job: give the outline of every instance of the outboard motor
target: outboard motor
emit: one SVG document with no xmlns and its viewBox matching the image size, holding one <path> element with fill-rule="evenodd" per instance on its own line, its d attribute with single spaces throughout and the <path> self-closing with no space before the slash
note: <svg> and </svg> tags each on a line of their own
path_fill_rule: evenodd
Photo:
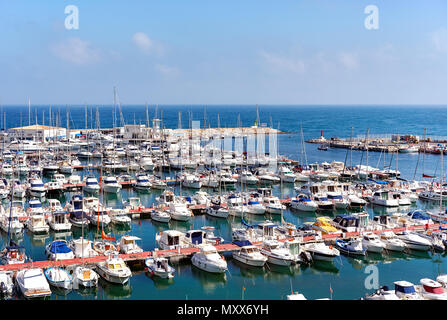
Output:
<svg viewBox="0 0 447 320">
<path fill-rule="evenodd" d="M 308 264 L 310 264 L 311 263 L 313 259 L 312 260 L 312 256 L 309 252 L 305 251 L 302 251 L 299 255 L 302 261 Z"/>
</svg>

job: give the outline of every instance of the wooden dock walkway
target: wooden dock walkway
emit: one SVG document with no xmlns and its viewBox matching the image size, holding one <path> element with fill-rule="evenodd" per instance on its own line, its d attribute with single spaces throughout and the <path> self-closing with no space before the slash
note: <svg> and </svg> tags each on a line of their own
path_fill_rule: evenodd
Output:
<svg viewBox="0 0 447 320">
<path fill-rule="evenodd" d="M 94 257 L 80 258 L 52 261 L 47 260 L 43 261 L 36 261 L 19 264 L 4 265 L 0 265 L 0 271 L 18 271 L 23 269 L 38 268 L 43 268 L 43 269 L 55 266 L 63 267 L 74 266 L 82 264 L 93 265 L 106 260 L 107 256 L 98 256 Z M 396 233 L 406 230 L 418 231 L 431 230 L 438 230 L 440 227 L 447 228 L 447 224 L 433 224 L 429 225 L 418 225 L 389 229 L 370 231 L 330 234 L 323 234 L 320 241 L 313 236 L 307 236 L 303 238 L 302 243 L 308 243 L 317 241 L 332 242 L 338 239 L 346 239 L 360 236 L 364 233 L 368 233 L 372 232 L 378 234 L 389 231 Z M 197 247 L 193 247 L 189 248 L 182 248 L 171 250 L 163 250 L 145 251 L 140 253 L 126 254 L 119 254 L 119 257 L 128 262 L 137 261 L 141 261 L 153 256 L 170 258 L 177 257 L 188 257 L 201 250 Z M 240 247 L 232 243 L 217 244 L 215 247 L 219 253 L 224 253 L 232 252 L 239 250 Z M 288 240 L 293 240 L 293 238 L 286 238 L 278 240 L 284 242 Z M 263 242 L 255 242 L 254 245 L 261 245 Z"/>
</svg>

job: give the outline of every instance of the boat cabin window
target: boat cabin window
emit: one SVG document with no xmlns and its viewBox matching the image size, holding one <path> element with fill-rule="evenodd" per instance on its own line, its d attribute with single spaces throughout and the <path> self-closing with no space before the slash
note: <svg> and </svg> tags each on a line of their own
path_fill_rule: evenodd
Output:
<svg viewBox="0 0 447 320">
<path fill-rule="evenodd" d="M 124 239 L 123 243 L 126 245 L 131 244 L 135 243 L 134 242 L 134 240 L 132 240 Z"/>
<path fill-rule="evenodd" d="M 168 235 L 167 237 L 168 243 L 169 246 L 174 245 L 178 245 L 179 243 L 179 237 L 177 236 L 172 236 Z"/>
<path fill-rule="evenodd" d="M 313 193 L 318 193 L 318 186 L 310 186 L 310 191 Z"/>
</svg>

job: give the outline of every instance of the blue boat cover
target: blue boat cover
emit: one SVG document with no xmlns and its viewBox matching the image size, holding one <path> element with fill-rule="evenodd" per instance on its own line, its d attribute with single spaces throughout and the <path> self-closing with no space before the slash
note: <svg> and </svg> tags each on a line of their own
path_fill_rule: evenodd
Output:
<svg viewBox="0 0 447 320">
<path fill-rule="evenodd" d="M 53 241 L 50 246 L 50 250 L 49 250 L 53 255 L 55 252 L 56 249 L 56 254 L 59 253 L 68 253 L 72 251 L 67 245 L 65 242 L 61 241 Z"/>
<path fill-rule="evenodd" d="M 415 290 L 414 286 L 401 286 L 397 284 L 395 284 L 395 291 L 405 293 L 414 293 L 415 291 Z"/>
<path fill-rule="evenodd" d="M 406 215 L 411 216 L 412 216 L 412 219 L 425 220 L 429 220 L 430 218 L 430 217 L 424 214 L 423 215 L 423 211 L 417 210 L 416 211 L 410 212 Z"/>
<path fill-rule="evenodd" d="M 233 241 L 233 243 L 240 247 L 245 246 L 252 245 L 252 243 L 248 240 L 244 240 L 240 241 Z"/>
</svg>

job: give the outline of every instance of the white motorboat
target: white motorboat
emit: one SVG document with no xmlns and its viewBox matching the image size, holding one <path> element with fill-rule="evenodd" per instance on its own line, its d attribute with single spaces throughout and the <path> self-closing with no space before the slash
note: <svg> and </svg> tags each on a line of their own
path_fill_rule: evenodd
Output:
<svg viewBox="0 0 447 320">
<path fill-rule="evenodd" d="M 346 197 L 348 198 L 349 206 L 349 207 L 354 208 L 359 208 L 364 207 L 367 203 L 367 201 L 354 194 L 350 194 Z"/>
<path fill-rule="evenodd" d="M 285 266 L 290 266 L 294 262 L 294 258 L 288 249 L 284 247 L 284 246 L 281 242 L 274 240 L 265 240 L 262 245 L 260 252 L 268 258 L 268 262 L 276 265 Z"/>
<path fill-rule="evenodd" d="M 238 181 L 239 181 L 243 184 L 249 185 L 256 184 L 259 182 L 259 179 L 250 172 L 248 171 L 242 171 L 240 175 L 239 176 Z"/>
<path fill-rule="evenodd" d="M 380 235 L 380 239 L 385 243 L 385 249 L 387 250 L 400 252 L 404 251 L 407 246 L 405 242 L 398 238 L 397 237 L 392 231 L 386 231 Z"/>
<path fill-rule="evenodd" d="M 28 229 L 31 232 L 36 234 L 39 233 L 48 233 L 50 228 L 46 221 L 45 216 L 42 214 L 34 214 L 29 217 L 25 224 Z"/>
<path fill-rule="evenodd" d="M 151 187 L 152 189 L 163 190 L 167 188 L 168 187 L 167 183 L 159 178 L 153 177 L 150 179 Z"/>
<path fill-rule="evenodd" d="M 143 249 L 139 246 L 137 245 L 136 241 L 141 241 L 142 239 L 138 237 L 134 236 L 126 235 L 120 239 L 119 244 L 120 252 L 126 254 L 138 253 L 143 252 Z"/>
<path fill-rule="evenodd" d="M 399 205 L 399 199 L 394 199 L 391 195 L 390 197 L 390 192 L 386 190 L 379 190 L 375 192 L 374 193 L 372 197 L 371 196 L 370 202 L 375 205 L 383 206 L 388 207 L 398 207 Z"/>
<path fill-rule="evenodd" d="M 19 234 L 23 231 L 24 225 L 19 221 L 19 217 L 13 209 L 12 212 L 5 212 L 3 208 L 4 207 L 1 207 L 0 220 L 0 227 L 4 232 L 14 234 Z"/>
<path fill-rule="evenodd" d="M 69 163 L 67 162 L 62 162 L 59 167 L 59 171 L 63 174 L 72 174 L 74 170 L 73 166 Z"/>
<path fill-rule="evenodd" d="M 260 252 L 259 248 L 255 246 L 251 245 L 247 245 L 249 246 L 242 246 L 239 251 L 234 251 L 232 255 L 235 260 L 240 261 L 240 262 L 251 266 L 262 267 L 267 262 L 268 258 Z"/>
<path fill-rule="evenodd" d="M 74 269 L 73 276 L 73 283 L 75 283 L 79 286 L 86 288 L 90 288 L 97 287 L 99 277 L 97 273 L 91 268 L 81 265 L 82 266 L 78 266 Z"/>
<path fill-rule="evenodd" d="M 116 177 L 112 176 L 108 176 L 104 178 L 101 184 L 101 186 L 104 192 L 109 193 L 118 193 L 122 188 L 121 184 L 117 181 Z"/>
<path fill-rule="evenodd" d="M 346 199 L 339 193 L 335 192 L 327 192 L 326 195 L 329 201 L 331 201 L 335 207 L 335 209 L 345 209 L 349 207 L 350 202 Z"/>
<path fill-rule="evenodd" d="M 106 208 L 100 203 L 95 203 L 90 207 L 90 211 L 89 220 L 91 225 L 97 226 L 97 225 L 105 227 L 111 223 L 111 219 L 106 211 L 110 210 Z"/>
<path fill-rule="evenodd" d="M 140 164 L 141 168 L 145 171 L 150 171 L 154 170 L 154 166 L 155 166 L 153 162 L 151 157 L 147 156 L 142 156 L 140 160 Z"/>
<path fill-rule="evenodd" d="M 124 209 L 111 209 L 109 214 L 111 221 L 111 223 L 115 225 L 130 226 L 131 222 L 131 219 L 127 214 Z"/>
<path fill-rule="evenodd" d="M 158 222 L 167 223 L 171 220 L 171 218 L 170 214 L 164 211 L 154 209 L 151 213 L 151 219 Z"/>
<path fill-rule="evenodd" d="M 189 244 L 185 242 L 185 233 L 175 230 L 166 230 L 159 233 L 157 233 L 155 239 L 157 243 L 159 248 L 162 250 L 170 250 L 189 247 Z"/>
<path fill-rule="evenodd" d="M 57 267 L 53 267 L 46 269 L 44 273 L 47 280 L 49 284 L 55 287 L 70 290 L 72 289 L 73 282 L 73 278 L 65 269 Z"/>
<path fill-rule="evenodd" d="M 221 205 L 221 201 L 220 197 L 217 197 L 212 199 L 209 205 L 206 209 L 206 214 L 207 214 L 214 217 L 223 218 L 227 218 L 229 214 L 229 212 L 228 208 Z"/>
<path fill-rule="evenodd" d="M 366 252 L 366 248 L 364 247 L 362 243 L 363 243 L 361 239 L 352 238 L 348 240 L 344 240 L 338 239 L 336 241 L 336 245 L 340 252 L 348 255 L 359 256 L 365 256 Z"/>
<path fill-rule="evenodd" d="M 219 186 L 219 182 L 217 178 L 216 178 L 214 174 L 209 174 L 207 175 L 199 178 L 202 183 L 203 188 L 204 187 L 213 188 L 218 188 Z"/>
<path fill-rule="evenodd" d="M 283 166 L 282 165 L 279 169 L 279 176 L 282 181 L 286 183 L 293 183 L 295 182 L 297 178 L 295 174 L 287 167 Z"/>
<path fill-rule="evenodd" d="M 161 257 L 152 257 L 145 260 L 145 264 L 150 272 L 152 274 L 162 278 L 167 278 L 169 279 L 174 277 L 175 270 L 171 265 L 170 267 L 168 259 Z"/>
<path fill-rule="evenodd" d="M 136 177 L 136 181 L 133 185 L 134 188 L 138 190 L 145 191 L 149 191 L 152 185 L 149 180 L 149 178 L 145 175 L 139 175 Z"/>
<path fill-rule="evenodd" d="M 83 187 L 83 191 L 89 193 L 98 193 L 100 189 L 100 187 L 98 181 L 95 177 L 91 176 L 88 176 L 85 180 L 85 184 Z"/>
<path fill-rule="evenodd" d="M 215 247 L 210 245 L 205 245 L 200 248 L 200 252 L 194 254 L 191 260 L 192 264 L 198 268 L 205 271 L 212 273 L 223 273 L 228 270 L 227 263 L 223 257 L 219 255 Z"/>
<path fill-rule="evenodd" d="M 414 232 L 408 231 L 407 232 L 406 230 L 402 232 L 397 234 L 397 237 L 402 240 L 406 244 L 408 248 L 413 250 L 428 251 L 432 246 L 432 245 L 431 241 L 421 236 Z"/>
<path fill-rule="evenodd" d="M 102 234 L 101 239 L 95 240 L 93 243 L 93 250 L 94 250 L 101 255 L 119 254 L 119 251 L 116 245 L 113 241 L 115 241 L 115 237 L 109 237 L 104 234 Z"/>
<path fill-rule="evenodd" d="M 36 197 L 41 198 L 45 196 L 47 191 L 47 189 L 40 178 L 35 178 L 37 179 L 31 179 L 30 181 L 30 185 L 28 189 L 30 195 Z"/>
<path fill-rule="evenodd" d="M 193 215 L 191 210 L 187 208 L 187 204 L 180 202 L 171 202 L 169 205 L 168 209 L 166 210 L 169 214 L 173 220 L 182 221 L 189 221 Z"/>
<path fill-rule="evenodd" d="M 290 206 L 294 209 L 302 211 L 310 212 L 314 212 L 318 209 L 318 205 L 308 196 L 304 194 L 299 194 L 295 199 L 291 199 Z"/>
<path fill-rule="evenodd" d="M 42 269 L 38 268 L 31 269 L 24 269 L 17 272 L 16 278 L 16 282 L 20 291 L 26 299 L 41 297 L 51 296 L 51 291 L 50 286 L 46 278 Z"/>
<path fill-rule="evenodd" d="M 202 182 L 199 177 L 196 176 L 191 174 L 185 174 L 182 178 L 182 186 L 186 188 L 200 189 L 202 186 Z"/>
<path fill-rule="evenodd" d="M 265 207 L 267 212 L 271 214 L 281 214 L 286 208 L 280 201 L 278 197 L 274 196 L 266 196 L 268 197 L 263 197 L 263 204 Z"/>
<path fill-rule="evenodd" d="M 173 202 L 177 199 L 173 191 L 171 190 L 166 190 L 164 191 L 163 191 L 159 198 L 158 196 L 156 199 L 157 204 L 160 205 L 168 206 L 171 202 Z"/>
<path fill-rule="evenodd" d="M 132 274 L 130 269 L 126 265 L 124 261 L 116 254 L 112 255 L 109 255 L 106 261 L 99 262 L 96 267 L 98 274 L 107 281 L 114 283 L 121 284 L 123 285 L 127 283 Z"/>
<path fill-rule="evenodd" d="M 258 201 L 250 198 L 247 202 L 245 211 L 246 213 L 258 215 L 259 214 L 264 214 L 266 210 L 265 206 Z"/>
<path fill-rule="evenodd" d="M 327 196 L 319 194 L 315 194 L 313 199 L 314 201 L 317 205 L 319 210 L 333 210 L 335 206 L 335 204 L 331 201 L 329 200 Z"/>
<path fill-rule="evenodd" d="M 303 245 L 303 249 L 311 254 L 313 260 L 329 261 L 331 262 L 335 258 L 339 256 L 340 254 L 339 250 L 336 249 L 331 246 L 327 246 L 324 242 L 313 242 L 315 243 L 311 243 L 305 244 Z"/>
<path fill-rule="evenodd" d="M 57 232 L 62 231 L 70 231 L 72 226 L 70 222 L 69 221 L 69 214 L 65 212 L 52 212 L 49 217 L 48 219 L 48 223 L 51 229 Z"/>
<path fill-rule="evenodd" d="M 431 280 L 433 279 L 424 278 L 420 280 L 420 286 L 415 286 L 416 291 L 424 298 L 430 300 L 447 300 L 447 292 L 445 288 L 443 288 L 442 284 L 437 281 Z"/>
<path fill-rule="evenodd" d="M 4 176 L 7 176 L 12 175 L 13 171 L 13 169 L 11 165 L 12 164 L 6 163 L 5 162 L 2 166 L 2 167 L 1 171 Z"/>
<path fill-rule="evenodd" d="M 381 253 L 385 247 L 386 246 L 384 242 L 380 240 L 379 236 L 373 233 L 364 233 L 362 237 L 362 244 L 363 246 L 368 252 Z"/>
<path fill-rule="evenodd" d="M 241 217 L 246 211 L 246 206 L 243 205 L 243 201 L 241 197 L 233 194 L 232 194 L 227 197 L 226 202 L 226 203 L 228 207 L 229 215 L 231 215 L 237 217 Z"/>
</svg>

